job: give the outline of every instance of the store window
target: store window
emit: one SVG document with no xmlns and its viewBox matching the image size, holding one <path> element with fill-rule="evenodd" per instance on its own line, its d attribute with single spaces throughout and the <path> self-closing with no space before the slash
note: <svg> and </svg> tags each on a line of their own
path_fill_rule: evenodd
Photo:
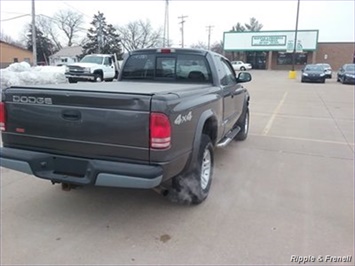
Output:
<svg viewBox="0 0 355 266">
<path fill-rule="evenodd" d="M 292 65 L 292 61 L 293 55 L 294 54 L 290 53 L 279 52 L 278 55 L 277 60 L 277 64 L 280 65 Z M 295 64 L 298 65 L 302 65 L 307 64 L 307 53 L 296 53 L 295 56 Z"/>
<path fill-rule="evenodd" d="M 18 62 L 18 58 L 14 58 L 13 61 L 14 62 Z"/>
</svg>

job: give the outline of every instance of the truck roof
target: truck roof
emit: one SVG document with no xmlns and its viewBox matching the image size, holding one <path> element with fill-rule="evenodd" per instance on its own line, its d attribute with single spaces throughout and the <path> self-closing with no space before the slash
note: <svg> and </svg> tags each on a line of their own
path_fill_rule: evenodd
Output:
<svg viewBox="0 0 355 266">
<path fill-rule="evenodd" d="M 170 54 L 179 53 L 186 53 L 202 55 L 206 55 L 209 51 L 201 49 L 187 48 L 148 48 L 146 49 L 140 49 L 129 52 L 131 53 L 129 54 L 151 53 L 172 53 Z"/>
<path fill-rule="evenodd" d="M 113 56 L 111 54 L 89 54 L 84 56 L 102 56 L 100 57 Z"/>
</svg>

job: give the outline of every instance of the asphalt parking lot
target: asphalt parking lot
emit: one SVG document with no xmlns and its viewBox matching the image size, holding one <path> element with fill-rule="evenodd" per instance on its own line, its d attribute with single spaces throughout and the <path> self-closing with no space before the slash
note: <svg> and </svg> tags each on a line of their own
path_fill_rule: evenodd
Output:
<svg viewBox="0 0 355 266">
<path fill-rule="evenodd" d="M 103 188 L 87 188 L 64 192 L 58 185 L 6 169 L 1 169 L 1 265 L 106 264 L 210 264 L 214 265 L 229 264 L 298 264 L 301 259 L 312 261 L 319 265 L 354 265 L 354 85 L 341 85 L 334 78 L 323 84 L 301 83 L 299 72 L 296 80 L 288 79 L 288 71 L 256 71 L 251 71 L 254 81 L 246 84 L 251 94 L 251 119 L 249 138 L 243 142 L 234 142 L 225 148 L 216 150 L 214 179 L 208 200 L 198 206 L 183 206 L 171 203 L 153 191 Z"/>
</svg>

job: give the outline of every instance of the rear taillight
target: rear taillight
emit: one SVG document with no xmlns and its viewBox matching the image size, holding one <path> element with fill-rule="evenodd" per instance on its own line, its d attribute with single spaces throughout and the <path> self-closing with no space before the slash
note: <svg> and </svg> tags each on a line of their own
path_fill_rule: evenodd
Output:
<svg viewBox="0 0 355 266">
<path fill-rule="evenodd" d="M 171 141 L 171 128 L 170 124 L 169 119 L 165 114 L 159 113 L 151 113 L 150 118 L 150 148 L 159 149 L 165 149 L 170 147 Z"/>
<path fill-rule="evenodd" d="M 6 116 L 5 103 L 1 102 L 0 103 L 0 129 L 1 131 L 5 131 L 6 127 Z"/>
</svg>

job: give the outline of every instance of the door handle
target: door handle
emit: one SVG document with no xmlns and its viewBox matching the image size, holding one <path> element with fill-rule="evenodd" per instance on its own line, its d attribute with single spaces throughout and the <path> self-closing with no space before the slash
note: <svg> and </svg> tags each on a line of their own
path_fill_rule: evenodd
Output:
<svg viewBox="0 0 355 266">
<path fill-rule="evenodd" d="M 66 120 L 72 121 L 76 121 L 81 119 L 81 112 L 76 110 L 65 110 L 63 111 L 62 112 L 62 118 Z"/>
</svg>

